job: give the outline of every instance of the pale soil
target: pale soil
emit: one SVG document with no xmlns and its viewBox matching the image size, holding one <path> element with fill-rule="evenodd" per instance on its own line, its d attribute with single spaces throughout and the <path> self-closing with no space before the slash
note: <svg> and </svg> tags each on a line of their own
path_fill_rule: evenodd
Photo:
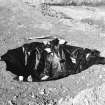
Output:
<svg viewBox="0 0 105 105">
<path fill-rule="evenodd" d="M 87 7 L 53 7 L 55 6 L 50 7 L 50 12 L 44 10 L 45 16 L 41 13 L 42 11 L 40 7 L 36 5 L 32 6 L 24 3 L 20 0 L 0 0 L 0 55 L 4 54 L 8 49 L 16 48 L 16 47 L 20 46 L 25 43 L 29 41 L 25 40 L 29 37 L 38 36 L 45 36 L 49 35 L 61 37 L 68 41 L 73 45 L 84 47 L 93 48 L 99 49 L 102 53 L 103 56 L 105 53 L 104 48 L 105 50 L 105 41 L 104 19 L 103 19 L 105 14 L 101 11 L 104 11 L 104 8 L 100 8 L 96 7 L 87 9 Z M 105 97 L 104 98 L 105 84 L 104 85 L 105 77 L 105 66 L 103 65 L 93 66 L 87 70 L 81 73 L 64 78 L 59 80 L 46 82 L 20 82 L 13 80 L 14 75 L 9 72 L 8 73 L 5 69 L 5 63 L 0 61 L 0 105 L 69 105 L 73 103 L 73 105 L 104 105 Z M 52 15 L 52 9 L 54 13 L 55 9 L 56 10 L 56 14 Z M 95 98 L 97 100 L 95 104 L 94 102 Z M 91 15 L 90 18 L 87 16 Z M 94 13 L 92 12 L 95 11 Z M 97 14 L 99 15 L 94 15 Z"/>
</svg>

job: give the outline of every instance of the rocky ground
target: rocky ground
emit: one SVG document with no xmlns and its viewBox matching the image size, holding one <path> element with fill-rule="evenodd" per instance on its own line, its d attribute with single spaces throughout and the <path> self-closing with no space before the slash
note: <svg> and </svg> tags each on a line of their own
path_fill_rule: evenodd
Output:
<svg viewBox="0 0 105 105">
<path fill-rule="evenodd" d="M 82 5 L 76 5 L 78 6 L 70 5 L 66 5 L 68 6 L 62 5 L 46 5 L 45 0 L 40 0 L 40 2 L 37 0 L 0 0 L 0 55 L 4 54 L 8 49 L 16 48 L 29 41 L 27 39 L 30 37 L 48 36 L 49 35 L 53 36 L 62 37 L 73 45 L 97 49 L 101 51 L 101 55 L 105 56 L 105 12 L 104 14 L 105 9 L 104 6 Z M 5 70 L 5 63 L 0 61 L 0 105 L 104 105 L 105 103 L 105 65 L 95 65 L 84 71 L 80 73 L 75 75 L 71 75 L 68 77 L 58 80 L 54 81 L 42 82 L 21 82 L 13 80 L 13 78 L 15 75 Z M 55 4 L 57 4 L 56 0 L 55 0 Z M 104 2 L 104 0 L 101 1 Z"/>
</svg>

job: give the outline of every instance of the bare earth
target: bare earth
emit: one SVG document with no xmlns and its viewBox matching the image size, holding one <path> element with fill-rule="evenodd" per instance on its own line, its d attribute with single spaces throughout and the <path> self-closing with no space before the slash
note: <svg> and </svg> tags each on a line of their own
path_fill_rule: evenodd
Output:
<svg viewBox="0 0 105 105">
<path fill-rule="evenodd" d="M 36 2 L 36 4 L 31 2 L 26 3 L 21 0 L 0 0 L 0 55 L 4 54 L 8 49 L 16 48 L 16 47 L 20 46 L 25 43 L 28 42 L 27 38 L 36 36 L 46 36 L 50 35 L 53 36 L 62 37 L 73 45 L 91 48 L 100 50 L 102 55 L 105 56 L 105 12 L 104 14 L 105 9 L 104 7 L 76 6 L 48 6 L 42 5 Z M 85 71 L 75 75 L 71 75 L 68 77 L 59 80 L 46 82 L 21 82 L 13 80 L 13 78 L 15 75 L 5 70 L 5 63 L 0 61 L 0 105 L 104 105 L 105 103 L 105 65 L 95 65 Z"/>
</svg>

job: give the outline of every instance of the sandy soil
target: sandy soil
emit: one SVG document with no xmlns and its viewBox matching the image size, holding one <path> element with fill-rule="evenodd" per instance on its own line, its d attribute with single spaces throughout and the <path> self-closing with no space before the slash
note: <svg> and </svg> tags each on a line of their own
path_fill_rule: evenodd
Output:
<svg viewBox="0 0 105 105">
<path fill-rule="evenodd" d="M 105 8 L 101 7 L 94 7 L 80 6 L 76 7 L 72 6 L 70 7 L 48 6 L 38 3 L 34 4 L 30 3 L 25 3 L 21 0 L 0 0 L 0 55 L 4 54 L 8 49 L 16 48 L 27 42 L 29 42 L 27 38 L 36 36 L 45 36 L 50 35 L 54 36 L 61 37 L 68 41 L 73 45 L 91 48 L 95 48 L 101 51 L 103 56 L 105 56 L 105 29 L 105 14 L 104 12 Z M 21 82 L 13 80 L 13 77 L 16 75 L 10 73 L 5 70 L 5 63 L 0 61 L 0 105 L 104 105 L 105 99 L 104 90 L 105 92 L 105 83 L 104 85 L 105 77 L 105 66 L 103 65 L 93 66 L 85 71 L 78 74 L 67 77 L 59 80 L 46 82 Z"/>
</svg>

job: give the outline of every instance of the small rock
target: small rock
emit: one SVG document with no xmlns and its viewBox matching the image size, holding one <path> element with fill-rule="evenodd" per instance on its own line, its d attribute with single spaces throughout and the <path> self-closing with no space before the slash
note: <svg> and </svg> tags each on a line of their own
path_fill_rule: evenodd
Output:
<svg viewBox="0 0 105 105">
<path fill-rule="evenodd" d="M 32 99 L 33 98 L 35 98 L 35 96 L 33 92 L 31 94 Z"/>
<path fill-rule="evenodd" d="M 31 76 L 32 75 L 28 76 L 28 81 L 31 82 L 32 82 L 32 77 Z"/>
<path fill-rule="evenodd" d="M 17 105 L 16 102 L 15 102 L 11 100 L 7 102 L 9 103 L 7 104 L 12 105 Z"/>
<path fill-rule="evenodd" d="M 9 105 L 13 105 L 11 101 L 8 101 L 8 103 Z"/>
<path fill-rule="evenodd" d="M 58 102 L 58 104 L 56 105 L 61 105 L 62 101 L 63 103 L 63 98 L 61 98 Z"/>
<path fill-rule="evenodd" d="M 42 80 L 46 80 L 50 77 L 46 75 L 45 76 L 40 79 Z"/>
<path fill-rule="evenodd" d="M 59 42 L 59 44 L 63 44 L 67 42 L 63 39 L 60 39 Z"/>
<path fill-rule="evenodd" d="M 45 89 L 41 89 L 39 93 L 40 94 L 42 95 L 46 94 L 46 90 Z"/>
<path fill-rule="evenodd" d="M 19 76 L 19 81 L 23 81 L 23 76 Z"/>
</svg>

